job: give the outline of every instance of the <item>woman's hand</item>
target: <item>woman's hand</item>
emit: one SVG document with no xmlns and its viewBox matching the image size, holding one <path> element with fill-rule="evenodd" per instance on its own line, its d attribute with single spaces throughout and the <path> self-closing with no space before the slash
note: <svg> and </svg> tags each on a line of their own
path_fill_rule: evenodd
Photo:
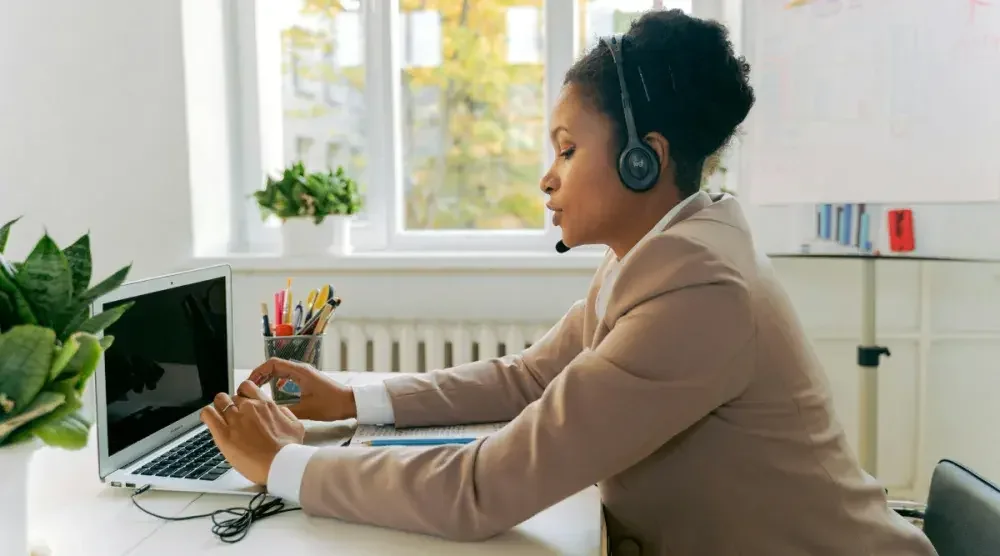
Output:
<svg viewBox="0 0 1000 556">
<path fill-rule="evenodd" d="M 303 443 L 305 430 L 303 424 L 291 414 L 288 408 L 278 406 L 252 382 L 244 381 L 238 389 L 237 395 L 231 398 L 225 393 L 219 393 L 212 404 L 204 408 L 201 413 L 201 421 L 207 425 L 219 450 L 234 469 L 258 485 L 266 485 L 271 465 L 278 452 L 286 445 Z"/>
<path fill-rule="evenodd" d="M 354 395 L 352 390 L 320 372 L 310 365 L 276 358 L 272 358 L 253 370 L 248 380 L 260 386 L 273 378 L 294 381 L 301 393 L 299 401 L 286 406 L 297 418 L 318 421 L 333 421 L 357 417 Z"/>
</svg>

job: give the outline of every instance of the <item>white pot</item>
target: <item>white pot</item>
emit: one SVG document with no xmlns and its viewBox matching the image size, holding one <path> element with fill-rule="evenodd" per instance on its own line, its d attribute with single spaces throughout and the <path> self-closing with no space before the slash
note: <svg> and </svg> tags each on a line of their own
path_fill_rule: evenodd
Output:
<svg viewBox="0 0 1000 556">
<path fill-rule="evenodd" d="M 0 491 L 2 495 L 3 517 L 0 521 L 0 546 L 3 554 L 14 556 L 27 556 L 38 552 L 38 548 L 31 548 L 28 541 L 28 506 L 29 466 L 32 456 L 42 444 L 35 439 L 15 445 L 0 448 Z"/>
<path fill-rule="evenodd" d="M 327 216 L 321 224 L 315 224 L 313 220 L 308 218 L 291 218 L 282 223 L 283 254 L 289 256 L 313 256 L 331 253 L 341 255 L 350 254 L 352 250 L 350 233 L 351 229 L 351 216 Z"/>
<path fill-rule="evenodd" d="M 332 243 L 330 249 L 331 253 L 337 255 L 347 255 L 353 252 L 353 248 L 351 238 L 351 233 L 353 217 L 345 215 L 335 215 L 327 217 L 324 223 L 330 220 L 330 225 L 332 229 Z"/>
</svg>

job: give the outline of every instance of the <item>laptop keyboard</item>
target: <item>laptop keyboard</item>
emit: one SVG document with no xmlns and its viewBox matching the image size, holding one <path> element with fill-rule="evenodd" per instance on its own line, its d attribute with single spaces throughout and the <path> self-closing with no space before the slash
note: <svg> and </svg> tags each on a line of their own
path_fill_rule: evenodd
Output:
<svg viewBox="0 0 1000 556">
<path fill-rule="evenodd" d="M 213 440 L 209 431 L 205 430 L 146 464 L 132 473 L 138 475 L 176 478 L 195 479 L 210 481 L 217 479 L 232 468 L 219 451 Z"/>
</svg>

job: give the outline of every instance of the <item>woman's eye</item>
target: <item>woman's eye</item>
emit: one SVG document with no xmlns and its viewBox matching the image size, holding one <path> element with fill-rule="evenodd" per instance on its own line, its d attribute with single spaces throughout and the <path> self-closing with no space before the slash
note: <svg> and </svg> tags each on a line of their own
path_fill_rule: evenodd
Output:
<svg viewBox="0 0 1000 556">
<path fill-rule="evenodd" d="M 564 159 L 568 159 L 572 157 L 572 156 L 575 151 L 575 147 L 570 147 L 560 152 L 560 156 L 564 158 Z"/>
</svg>

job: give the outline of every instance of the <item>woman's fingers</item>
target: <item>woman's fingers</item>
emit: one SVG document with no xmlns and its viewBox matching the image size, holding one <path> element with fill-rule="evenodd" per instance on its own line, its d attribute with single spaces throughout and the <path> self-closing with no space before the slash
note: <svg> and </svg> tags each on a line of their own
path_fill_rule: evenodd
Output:
<svg viewBox="0 0 1000 556">
<path fill-rule="evenodd" d="M 273 378 L 289 378 L 297 381 L 315 372 L 312 368 L 306 365 L 277 358 L 271 358 L 253 370 L 247 379 L 259 386 Z"/>
<path fill-rule="evenodd" d="M 241 383 L 237 388 L 237 394 L 244 398 L 258 400 L 265 400 L 269 398 L 267 396 L 253 381 L 247 380 Z"/>
</svg>

